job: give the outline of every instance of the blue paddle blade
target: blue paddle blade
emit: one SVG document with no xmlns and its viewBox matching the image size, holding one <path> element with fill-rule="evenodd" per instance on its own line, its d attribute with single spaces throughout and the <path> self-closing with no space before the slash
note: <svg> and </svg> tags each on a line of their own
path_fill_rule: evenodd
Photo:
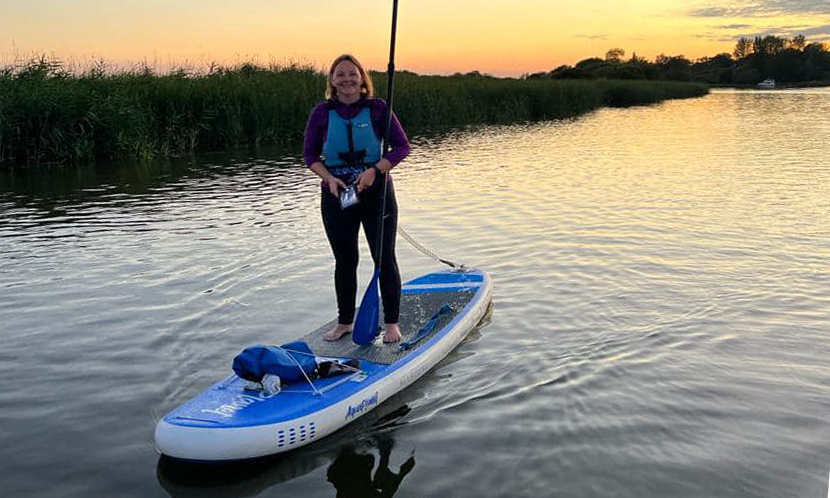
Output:
<svg viewBox="0 0 830 498">
<path fill-rule="evenodd" d="M 379 327 L 379 292 L 378 287 L 379 271 L 376 271 L 365 292 L 359 308 L 357 314 L 352 335 L 353 342 L 359 345 L 367 345 L 372 343 L 377 335 Z"/>
</svg>

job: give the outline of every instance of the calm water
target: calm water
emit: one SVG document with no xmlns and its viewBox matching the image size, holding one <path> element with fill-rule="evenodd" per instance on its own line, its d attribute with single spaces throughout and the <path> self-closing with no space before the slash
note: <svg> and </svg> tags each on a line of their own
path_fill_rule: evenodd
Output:
<svg viewBox="0 0 830 498">
<path fill-rule="evenodd" d="M 413 155 L 395 173 L 403 227 L 442 257 L 487 269 L 495 281 L 494 307 L 487 320 L 438 368 L 354 426 L 294 454 L 234 467 L 195 469 L 160 460 L 151 440 L 156 419 L 227 373 L 233 356 L 248 344 L 292 340 L 333 317 L 332 262 L 319 219 L 317 185 L 292 153 L 276 152 L 253 158 L 203 158 L 150 168 L 85 170 L 0 178 L 0 463 L 0 495 L 17 497 L 282 496 L 364 496 L 373 475 L 386 494 L 402 497 L 824 497 L 827 492 L 830 449 L 830 89 L 796 91 L 726 92 L 644 108 L 602 110 L 573 121 L 468 130 L 415 140 Z M 400 239 L 399 257 L 405 279 L 437 267 Z M 367 282 L 371 270 L 364 260 L 360 282 Z"/>
</svg>

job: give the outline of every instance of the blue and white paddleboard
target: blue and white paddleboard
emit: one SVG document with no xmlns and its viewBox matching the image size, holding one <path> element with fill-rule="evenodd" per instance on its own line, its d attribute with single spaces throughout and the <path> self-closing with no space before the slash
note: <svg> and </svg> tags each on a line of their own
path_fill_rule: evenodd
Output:
<svg viewBox="0 0 830 498">
<path fill-rule="evenodd" d="M 488 274 L 480 270 L 464 268 L 430 273 L 403 284 L 400 322 L 403 338 L 401 343 L 383 344 L 380 337 L 372 344 L 361 346 L 354 344 L 348 335 L 335 342 L 322 341 L 322 335 L 331 327 L 331 323 L 302 338 L 318 357 L 347 360 L 359 359 L 360 371 L 332 377 L 313 379 L 312 385 L 304 381 L 283 385 L 281 391 L 273 395 L 258 389 L 247 389 L 248 383 L 234 375 L 219 382 L 165 416 L 157 424 L 155 435 L 156 444 L 161 453 L 174 458 L 198 461 L 232 461 L 266 456 L 295 449 L 325 437 L 367 413 L 421 377 L 457 346 L 485 315 L 492 297 L 492 283 Z M 401 348 L 403 342 L 412 344 L 409 349 Z"/>
</svg>

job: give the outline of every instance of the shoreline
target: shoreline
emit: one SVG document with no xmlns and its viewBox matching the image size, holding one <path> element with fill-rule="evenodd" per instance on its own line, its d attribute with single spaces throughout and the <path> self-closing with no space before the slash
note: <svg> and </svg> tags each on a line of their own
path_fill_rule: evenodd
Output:
<svg viewBox="0 0 830 498">
<path fill-rule="evenodd" d="M 207 74 L 191 75 L 181 72 L 158 76 L 147 71 L 106 74 L 98 72 L 74 75 L 47 64 L 34 64 L 16 73 L 0 73 L 0 169 L 70 166 L 122 159 L 148 160 L 198 153 L 230 151 L 266 145 L 292 143 L 302 139 L 309 111 L 324 98 L 325 75 L 310 67 L 259 67 L 249 63 L 231 68 L 216 68 Z M 419 130 L 485 124 L 506 124 L 571 118 L 604 107 L 625 107 L 658 103 L 664 100 L 704 96 L 710 91 L 707 84 L 658 80 L 532 80 L 502 79 L 475 75 L 425 76 L 405 71 L 396 74 L 396 113 L 409 133 L 416 136 Z M 384 97 L 386 74 L 371 72 L 380 98 Z"/>
<path fill-rule="evenodd" d="M 789 83 L 776 83 L 775 87 L 770 89 L 788 89 L 811 88 L 821 88 L 830 87 L 830 80 L 822 80 L 820 81 L 799 82 Z M 765 90 L 768 88 L 762 88 L 755 84 L 747 84 L 743 85 L 735 84 L 709 84 L 710 88 L 715 89 L 727 88 L 728 89 L 758 89 Z"/>
</svg>

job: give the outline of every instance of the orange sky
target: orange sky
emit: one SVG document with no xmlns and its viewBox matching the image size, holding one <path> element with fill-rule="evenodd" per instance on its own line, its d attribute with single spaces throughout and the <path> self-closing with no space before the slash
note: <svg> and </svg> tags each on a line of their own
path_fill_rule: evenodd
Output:
<svg viewBox="0 0 830 498">
<path fill-rule="evenodd" d="M 584 58 L 603 55 L 613 46 L 652 60 L 657 54 L 682 55 L 692 59 L 731 50 L 738 36 L 805 34 L 809 40 L 830 40 L 830 3 L 826 0 L 596 0 L 581 3 L 562 0 L 400 0 L 397 67 L 425 74 L 478 71 L 503 76 L 549 70 L 561 64 L 573 64 Z M 230 63 L 251 60 L 282 63 L 297 61 L 323 67 L 340 52 L 354 53 L 373 69 L 386 69 L 392 0 L 237 0 L 233 2 L 214 0 L 3 0 L 0 10 L 0 61 L 5 63 L 36 54 L 45 54 L 84 65 L 98 57 L 114 63 L 148 62 L 161 68 L 184 64 L 204 66 L 211 62 Z"/>
</svg>

